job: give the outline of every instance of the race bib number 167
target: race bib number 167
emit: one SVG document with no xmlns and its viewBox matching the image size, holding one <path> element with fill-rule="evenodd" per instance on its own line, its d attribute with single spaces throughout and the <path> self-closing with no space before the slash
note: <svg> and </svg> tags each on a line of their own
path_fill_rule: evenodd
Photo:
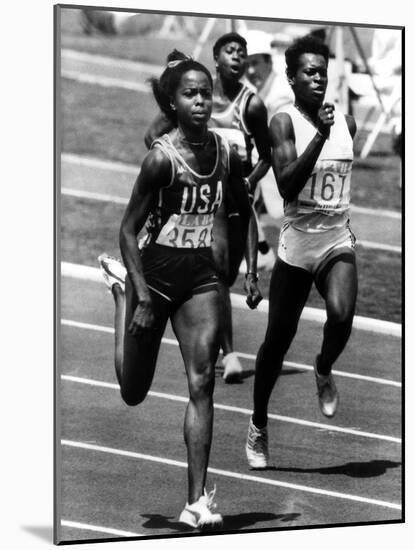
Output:
<svg viewBox="0 0 415 550">
<path fill-rule="evenodd" d="M 311 176 L 303 189 L 299 195 L 299 205 L 313 210 L 335 211 L 347 209 L 350 199 L 351 167 L 351 161 L 320 161 L 318 168 Z M 324 162 L 324 168 L 320 165 Z"/>
</svg>

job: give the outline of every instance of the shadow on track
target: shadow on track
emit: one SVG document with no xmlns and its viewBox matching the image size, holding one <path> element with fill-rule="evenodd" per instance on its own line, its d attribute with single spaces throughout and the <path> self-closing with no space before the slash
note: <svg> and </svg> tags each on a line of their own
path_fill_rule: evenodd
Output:
<svg viewBox="0 0 415 550">
<path fill-rule="evenodd" d="M 390 469 L 399 467 L 402 463 L 386 460 L 374 460 L 367 462 L 350 462 L 343 465 L 329 467 L 315 468 L 288 468 L 280 467 L 276 470 L 281 471 L 297 473 L 319 473 L 325 475 L 343 475 L 355 478 L 368 478 L 380 476 L 384 474 Z"/>
<path fill-rule="evenodd" d="M 298 513 L 277 514 L 265 513 L 245 513 L 225 516 L 223 517 L 224 523 L 222 528 L 211 530 L 216 532 L 233 531 L 251 527 L 260 522 L 262 523 L 268 521 L 292 522 L 302 515 Z M 182 532 L 186 533 L 195 532 L 195 530 L 179 522 L 175 518 L 164 516 L 160 514 L 142 514 L 143 518 L 148 519 L 142 525 L 143 528 L 152 529 L 169 529 L 178 532 Z"/>
<path fill-rule="evenodd" d="M 224 529 L 229 530 L 239 530 L 244 528 L 251 527 L 260 522 L 271 521 L 277 521 L 285 523 L 292 522 L 299 518 L 302 514 L 298 513 L 288 513 L 284 514 L 262 513 L 245 513 L 228 516 L 224 516 Z"/>
<path fill-rule="evenodd" d="M 300 374 L 308 372 L 307 370 L 303 369 L 284 367 L 281 372 L 281 376 L 292 375 Z M 240 376 L 240 380 L 236 382 L 233 382 L 234 385 L 243 383 L 244 380 L 249 378 L 255 375 L 255 369 L 244 369 Z M 215 369 L 215 378 L 222 378 L 224 370 L 224 367 L 216 364 Z"/>
</svg>

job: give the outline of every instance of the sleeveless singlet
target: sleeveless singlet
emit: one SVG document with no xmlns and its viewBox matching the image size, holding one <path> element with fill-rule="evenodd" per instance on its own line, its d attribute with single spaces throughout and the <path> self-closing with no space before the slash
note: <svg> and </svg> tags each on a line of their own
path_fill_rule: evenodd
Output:
<svg viewBox="0 0 415 550">
<path fill-rule="evenodd" d="M 321 232 L 347 224 L 349 211 L 351 178 L 353 155 L 353 141 L 344 114 L 334 111 L 334 124 L 331 128 L 329 137 L 325 142 L 310 177 L 295 200 L 284 203 L 285 222 L 299 230 L 309 232 Z M 293 104 L 281 110 L 290 115 L 294 130 L 296 151 L 298 156 L 302 154 L 316 133 L 316 128 Z"/>
<path fill-rule="evenodd" d="M 176 248 L 203 248 L 211 246 L 212 238 L 212 228 L 215 214 L 221 204 L 223 196 L 223 182 L 227 179 L 229 171 L 229 153 L 226 142 L 212 132 L 216 145 L 216 160 L 212 173 L 205 175 L 197 174 L 185 161 L 173 144 L 170 136 L 166 134 L 155 140 L 152 144 L 152 148 L 160 148 L 169 159 L 171 164 L 171 179 L 169 185 L 160 190 L 157 203 L 150 213 L 146 223 L 147 234 L 143 246 L 153 243 Z"/>
<path fill-rule="evenodd" d="M 228 141 L 230 146 L 236 151 L 243 164 L 245 177 L 252 171 L 252 160 L 251 156 L 253 147 L 253 140 L 246 124 L 245 117 L 245 111 L 247 103 L 254 93 L 251 89 L 244 85 L 232 103 L 224 107 L 218 96 L 213 95 L 213 103 L 211 119 L 210 118 L 209 127 Z"/>
</svg>

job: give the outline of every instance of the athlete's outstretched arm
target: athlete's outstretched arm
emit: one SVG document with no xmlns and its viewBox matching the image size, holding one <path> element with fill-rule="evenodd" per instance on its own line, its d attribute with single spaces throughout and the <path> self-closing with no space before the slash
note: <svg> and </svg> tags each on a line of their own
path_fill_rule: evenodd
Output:
<svg viewBox="0 0 415 550">
<path fill-rule="evenodd" d="M 248 177 L 250 188 L 250 193 L 254 192 L 258 181 L 264 177 L 271 165 L 271 155 L 270 142 L 268 133 L 267 110 L 261 98 L 254 94 L 249 100 L 246 108 L 245 115 L 248 128 L 252 135 L 258 154 L 258 160 Z"/>
<path fill-rule="evenodd" d="M 157 138 L 166 133 L 169 133 L 174 127 L 171 121 L 160 111 L 156 116 L 150 125 L 145 135 L 144 140 L 146 147 L 150 149 L 152 142 Z"/>
<path fill-rule="evenodd" d="M 244 233 L 243 237 L 247 244 L 245 253 L 247 265 L 247 273 L 245 289 L 247 293 L 247 303 L 250 308 L 255 308 L 262 299 L 261 294 L 257 286 L 257 262 L 258 240 L 258 231 L 256 219 L 249 197 L 247 188 L 242 177 L 242 164 L 238 155 L 234 151 L 230 151 L 230 171 L 228 183 L 229 183 L 232 195 L 236 202 L 240 214 L 242 229 Z"/>
<path fill-rule="evenodd" d="M 136 181 L 120 227 L 119 242 L 122 256 L 133 287 L 137 295 L 138 305 L 129 329 L 132 334 L 136 334 L 139 329 L 151 327 L 153 319 L 150 294 L 143 273 L 143 268 L 137 244 L 137 237 L 144 225 L 153 204 L 161 187 L 168 185 L 171 175 L 171 164 L 161 151 L 154 149 L 148 153 L 144 160 L 140 173 Z"/>
<path fill-rule="evenodd" d="M 278 113 L 271 119 L 269 132 L 272 150 L 272 156 L 271 160 L 274 173 L 281 196 L 286 200 L 293 200 L 303 188 L 311 174 L 319 155 L 330 132 L 330 128 L 334 122 L 334 118 L 329 116 L 334 106 L 327 110 L 328 104 L 324 104 L 319 110 L 319 122 L 314 136 L 307 147 L 301 155 L 297 156 L 295 145 L 295 137 L 291 117 L 285 113 Z"/>
</svg>

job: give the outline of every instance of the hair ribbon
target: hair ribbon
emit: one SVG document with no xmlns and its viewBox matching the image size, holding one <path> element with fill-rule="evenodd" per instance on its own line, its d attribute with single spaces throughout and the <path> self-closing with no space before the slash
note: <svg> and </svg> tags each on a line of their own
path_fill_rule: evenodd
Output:
<svg viewBox="0 0 415 550">
<path fill-rule="evenodd" d="M 184 61 L 189 61 L 193 60 L 192 56 L 186 56 L 186 59 L 183 59 L 170 61 L 167 63 L 167 67 L 171 69 L 172 68 L 174 68 Z"/>
</svg>

